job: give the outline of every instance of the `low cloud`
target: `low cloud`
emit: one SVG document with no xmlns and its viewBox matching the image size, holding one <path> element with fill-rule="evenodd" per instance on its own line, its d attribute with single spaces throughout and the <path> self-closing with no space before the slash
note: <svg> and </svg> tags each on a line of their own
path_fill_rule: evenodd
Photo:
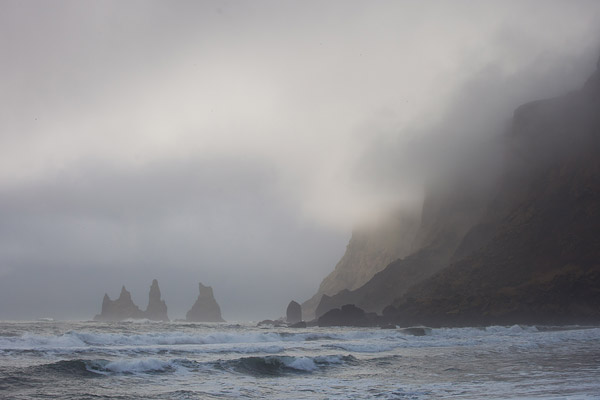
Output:
<svg viewBox="0 0 600 400">
<path fill-rule="evenodd" d="M 92 317 L 105 291 L 114 297 L 124 282 L 143 308 L 151 279 L 158 278 L 173 317 L 183 316 L 195 298 L 198 280 L 213 286 L 226 319 L 274 317 L 283 313 L 289 299 L 307 299 L 340 257 L 353 227 L 383 217 L 390 207 L 418 210 L 426 189 L 452 170 L 473 171 L 473 179 L 495 169 L 496 161 L 489 153 L 491 139 L 505 128 L 515 107 L 524 102 L 561 93 L 580 86 L 596 64 L 600 11 L 597 1 L 561 2 L 395 2 L 371 4 L 360 2 L 177 2 L 103 2 L 92 6 L 68 0 L 50 5 L 7 1 L 0 4 L 0 85 L 0 302 L 11 305 L 1 309 L 0 318 Z"/>
</svg>

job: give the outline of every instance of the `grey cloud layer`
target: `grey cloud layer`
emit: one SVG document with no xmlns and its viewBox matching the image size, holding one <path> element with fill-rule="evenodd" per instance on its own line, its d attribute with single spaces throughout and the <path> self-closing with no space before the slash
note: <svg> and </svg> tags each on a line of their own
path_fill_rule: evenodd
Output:
<svg viewBox="0 0 600 400">
<path fill-rule="evenodd" d="M 83 317 L 93 315 L 104 291 L 116 296 L 121 284 L 126 283 L 142 307 L 151 278 L 157 277 L 175 316 L 182 316 L 194 298 L 199 279 L 214 287 L 226 318 L 267 318 L 282 313 L 291 296 L 299 301 L 309 297 L 340 256 L 353 225 L 375 217 L 388 206 L 417 206 L 428 183 L 462 159 L 481 168 L 474 150 L 504 125 L 517 104 L 579 86 L 595 64 L 600 6 L 596 1 L 442 2 L 154 2 L 142 1 L 85 3 L 77 1 L 45 2 L 3 1 L 0 5 L 0 292 L 0 318 L 53 316 Z"/>
</svg>

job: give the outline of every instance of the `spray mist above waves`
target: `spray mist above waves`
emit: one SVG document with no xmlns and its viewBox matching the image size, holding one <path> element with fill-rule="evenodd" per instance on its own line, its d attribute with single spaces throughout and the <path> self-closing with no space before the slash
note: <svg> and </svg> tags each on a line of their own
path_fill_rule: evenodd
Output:
<svg viewBox="0 0 600 400">
<path fill-rule="evenodd" d="M 459 2 L 449 5 L 390 4 L 378 10 L 354 3 L 337 6 L 256 3 L 258 7 L 184 3 L 167 9 L 158 3 L 148 3 L 140 14 L 139 9 L 110 2 L 98 7 L 94 14 L 74 3 L 62 3 L 50 10 L 5 2 L 1 29 L 16 41 L 0 44 L 7 55 L 2 71 L 7 90 L 3 92 L 0 175 L 0 277 L 0 302 L 11 305 L 0 318 L 88 318 L 99 311 L 99 300 L 106 291 L 114 298 L 123 283 L 132 291 L 136 304 L 144 304 L 148 282 L 157 277 L 174 318 L 182 317 L 195 298 L 196 286 L 185 282 L 209 282 L 217 291 L 225 319 L 260 319 L 282 315 L 290 298 L 307 299 L 341 256 L 352 227 L 385 218 L 388 209 L 402 207 L 419 214 L 423 195 L 450 171 L 472 174 L 472 181 L 486 189 L 501 160 L 492 138 L 501 133 L 515 108 L 523 102 L 560 94 L 580 85 L 593 68 L 596 49 L 598 5 L 591 1 L 576 4 L 544 2 L 545 13 L 534 24 L 528 16 L 540 7 L 535 1 L 481 6 Z M 114 29 L 106 31 L 105 22 L 112 22 Z M 345 17 L 332 25 L 333 16 Z"/>
</svg>

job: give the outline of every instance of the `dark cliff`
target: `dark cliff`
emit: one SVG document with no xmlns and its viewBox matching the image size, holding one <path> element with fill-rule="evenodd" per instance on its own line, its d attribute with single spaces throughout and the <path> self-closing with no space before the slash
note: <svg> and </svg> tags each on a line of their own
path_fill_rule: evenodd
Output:
<svg viewBox="0 0 600 400">
<path fill-rule="evenodd" d="M 402 259 L 393 262 L 362 286 L 353 290 L 343 290 L 332 296 L 323 295 L 317 310 L 317 316 L 346 304 L 354 304 L 367 311 L 384 312 L 387 319 L 403 325 L 423 324 L 434 325 L 470 325 L 508 323 L 579 323 L 600 321 L 600 60 L 599 67 L 582 89 L 560 97 L 525 104 L 515 111 L 511 127 L 498 139 L 492 152 L 502 151 L 503 161 L 497 170 L 476 164 L 463 166 L 464 174 L 454 170 L 428 191 L 423 207 L 421 226 L 416 237 L 416 251 Z M 488 176 L 472 178 L 481 171 Z"/>
<path fill-rule="evenodd" d="M 462 169 L 450 171 L 433 184 L 424 202 L 420 226 L 414 239 L 414 245 L 418 250 L 407 256 L 391 263 L 384 269 L 376 274 L 365 284 L 354 290 L 343 290 L 333 296 L 323 295 L 316 311 L 317 318 L 332 309 L 348 304 L 354 304 L 368 312 L 379 312 L 411 287 L 427 278 L 447 266 L 467 232 L 480 221 L 485 210 L 494 177 L 490 176 L 484 179 L 471 173 L 462 173 L 471 165 L 465 165 Z M 494 147 L 483 151 L 496 151 Z"/>
<path fill-rule="evenodd" d="M 506 323 L 549 323 L 554 324 L 600 322 L 600 71 L 596 71 L 581 90 L 558 98 L 530 103 L 517 109 L 508 138 L 507 167 L 494 201 L 490 203 L 487 219 L 494 222 L 491 237 L 479 248 L 456 260 L 447 268 L 413 288 L 394 302 L 394 306 L 385 312 L 403 324 L 464 325 Z"/>
<path fill-rule="evenodd" d="M 407 255 L 411 252 L 419 224 L 418 212 L 395 212 L 375 227 L 355 229 L 344 254 L 334 269 L 321 283 L 317 292 L 313 297 L 302 304 L 303 315 L 304 319 L 310 319 L 320 315 L 316 310 L 323 295 L 332 296 L 344 290 L 354 290 L 360 287 L 370 280 L 374 275 L 382 270 L 390 263 Z"/>
</svg>

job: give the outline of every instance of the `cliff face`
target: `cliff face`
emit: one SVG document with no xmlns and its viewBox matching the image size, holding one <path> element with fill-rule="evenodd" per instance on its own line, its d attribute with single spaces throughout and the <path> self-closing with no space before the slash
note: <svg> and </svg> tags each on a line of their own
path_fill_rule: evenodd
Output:
<svg viewBox="0 0 600 400">
<path fill-rule="evenodd" d="M 199 283 L 199 294 L 197 299 L 193 306 L 186 314 L 186 320 L 196 322 L 225 322 L 222 318 L 220 308 L 215 299 L 213 293 L 213 289 L 209 286 L 205 286 L 201 283 Z"/>
<path fill-rule="evenodd" d="M 450 266 L 414 287 L 394 301 L 394 308 L 388 308 L 385 313 L 403 324 L 464 325 L 506 323 L 576 323 L 600 321 L 600 70 L 598 70 L 580 91 L 558 98 L 530 103 L 517 109 L 508 139 L 507 158 L 508 164 L 497 193 L 489 208 L 485 219 L 492 222 L 491 236 L 478 247 L 455 258 Z M 476 236 L 472 232 L 464 238 Z"/>
<path fill-rule="evenodd" d="M 144 318 L 144 313 L 133 303 L 130 292 L 126 290 L 125 286 L 123 285 L 119 298 L 115 300 L 111 300 L 107 294 L 104 295 L 102 306 L 101 314 L 95 316 L 94 319 L 101 321 L 121 320 L 130 319 L 137 319 Z"/>
<path fill-rule="evenodd" d="M 316 310 L 316 318 L 330 310 L 348 304 L 354 304 L 368 312 L 380 312 L 395 299 L 406 292 L 409 288 L 427 278 L 448 265 L 468 231 L 480 221 L 485 211 L 491 188 L 495 178 L 489 173 L 482 180 L 482 176 L 465 173 L 462 169 L 450 171 L 439 179 L 429 192 L 423 204 L 421 223 L 412 244 L 419 249 L 402 259 L 398 259 L 388 265 L 363 285 L 353 290 L 343 290 L 332 296 L 322 295 Z M 491 148 L 481 151 L 493 151 Z M 463 169 L 469 169 L 467 164 Z"/>
<path fill-rule="evenodd" d="M 161 321 L 168 321 L 169 319 L 167 315 L 167 306 L 164 300 L 161 299 L 161 294 L 157 279 L 154 279 L 150 288 L 148 305 L 144 314 L 146 319 Z"/>
<path fill-rule="evenodd" d="M 313 297 L 302 304 L 304 319 L 313 319 L 318 305 L 323 295 L 332 296 L 343 290 L 355 290 L 370 280 L 375 274 L 383 269 L 392 262 L 409 254 L 411 250 L 419 224 L 418 213 L 396 213 L 376 227 L 358 229 L 354 231 L 344 254 L 334 269 L 322 282 L 317 292 Z"/>
<path fill-rule="evenodd" d="M 354 304 L 367 311 L 382 312 L 398 324 L 467 325 L 498 323 L 577 323 L 600 320 L 600 59 L 598 69 L 581 90 L 557 98 L 533 102 L 519 107 L 515 112 L 512 127 L 499 140 L 504 155 L 502 168 L 495 170 L 479 163 L 464 166 L 432 185 L 423 206 L 422 221 L 415 240 L 415 252 L 390 264 L 358 289 L 342 291 L 332 296 L 323 295 L 316 311 L 317 316 L 346 304 Z"/>
</svg>

